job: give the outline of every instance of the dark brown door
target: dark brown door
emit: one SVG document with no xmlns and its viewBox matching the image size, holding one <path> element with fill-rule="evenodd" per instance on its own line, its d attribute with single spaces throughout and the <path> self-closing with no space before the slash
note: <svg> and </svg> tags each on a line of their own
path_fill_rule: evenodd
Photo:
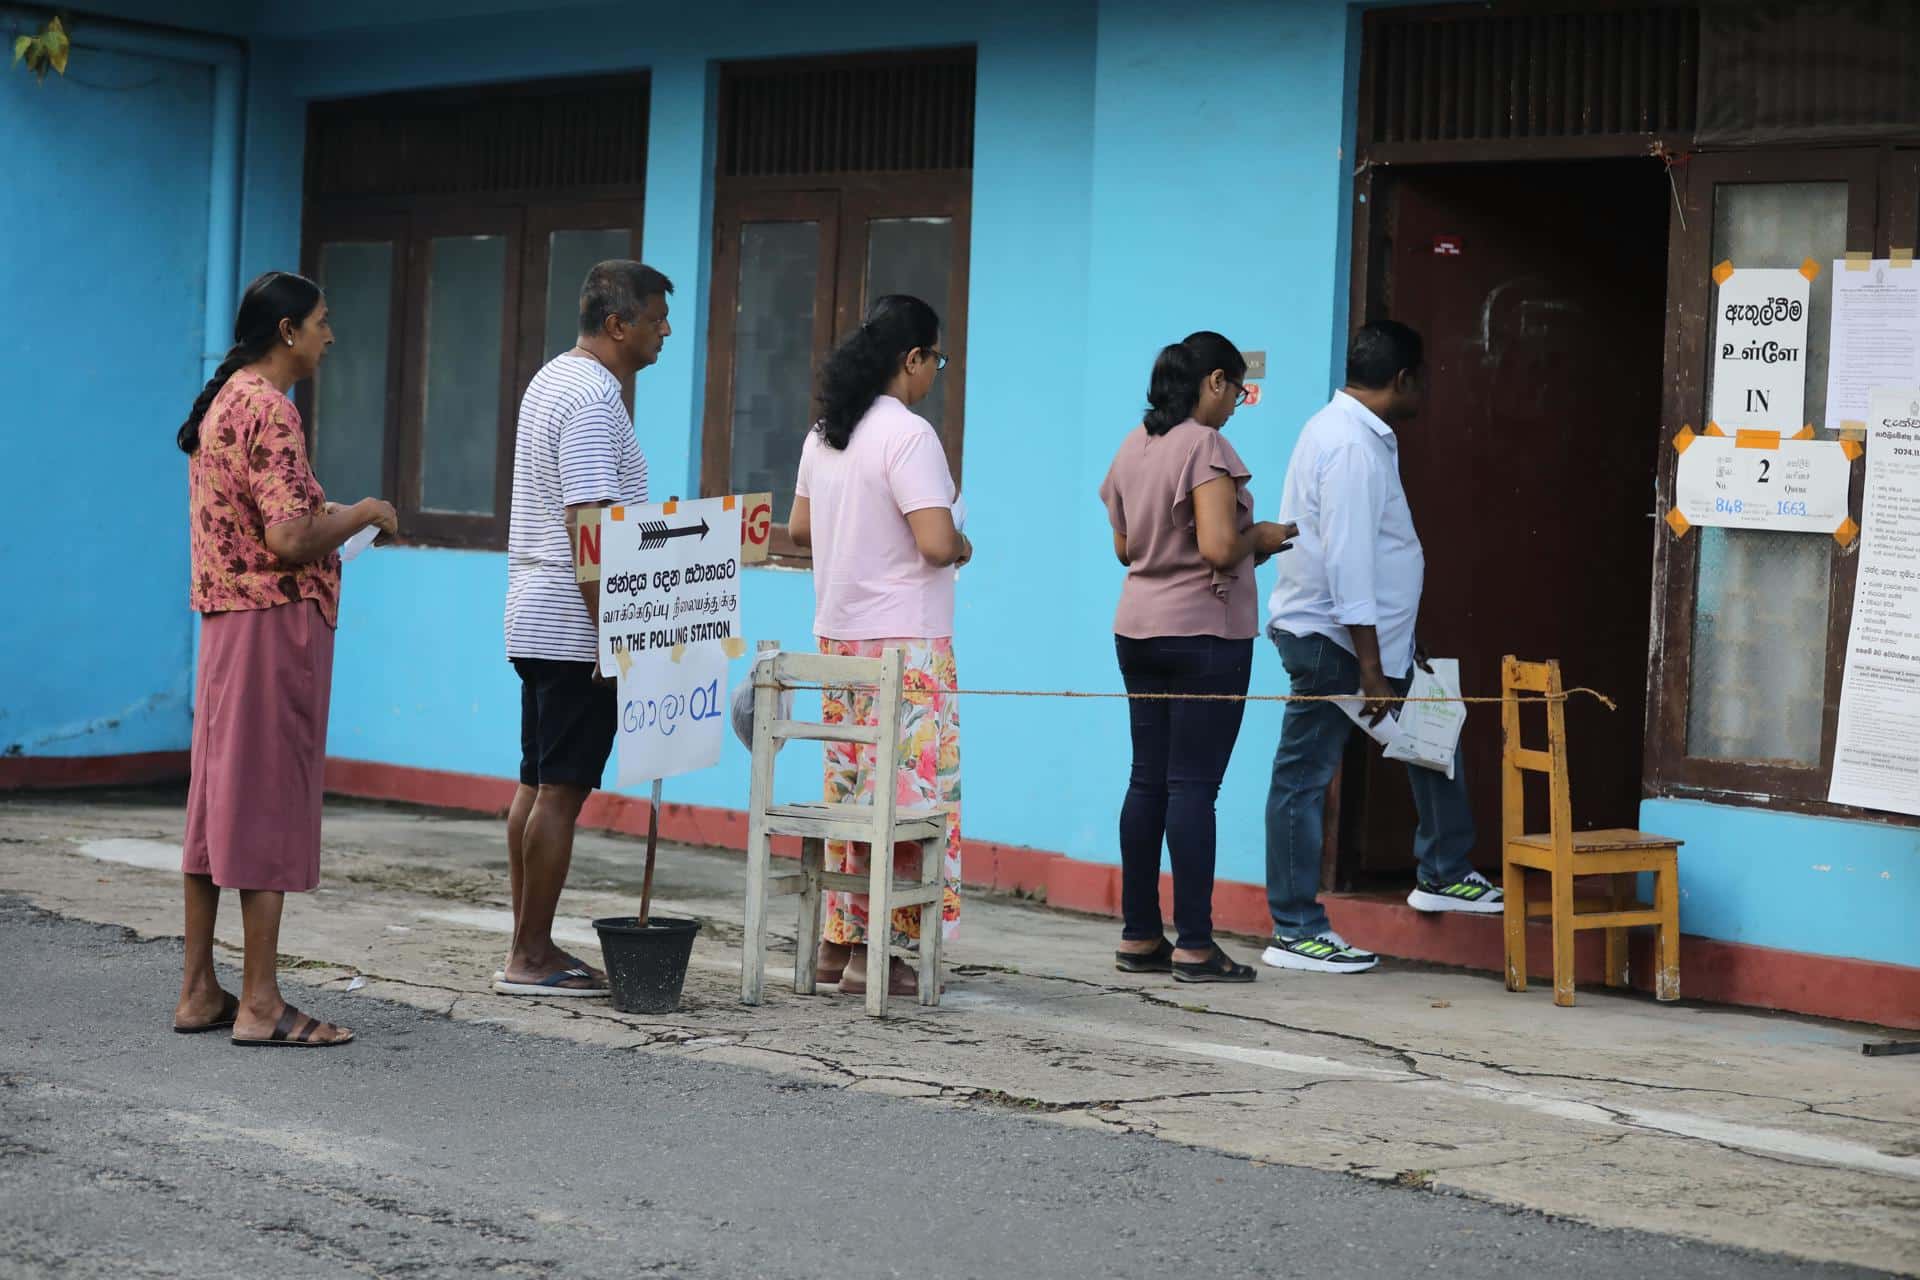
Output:
<svg viewBox="0 0 1920 1280">
<path fill-rule="evenodd" d="M 1469 695 L 1498 693 L 1501 655 L 1560 659 L 1566 682 L 1601 689 L 1620 704 L 1614 713 L 1580 700 L 1568 709 L 1574 815 L 1580 827 L 1636 826 L 1641 780 L 1670 195 L 1664 171 L 1651 160 L 1396 170 L 1387 186 L 1385 272 L 1378 311 L 1415 327 L 1428 342 L 1427 411 L 1400 433 L 1403 480 L 1428 559 L 1420 632 L 1429 653 L 1461 658 L 1462 687 Z M 1414 813 L 1403 767 L 1358 750 L 1349 756 L 1344 802 L 1344 879 L 1411 868 Z M 1499 725 L 1496 707 L 1474 707 L 1461 745 L 1480 833 L 1475 859 L 1483 868 L 1499 865 Z"/>
</svg>

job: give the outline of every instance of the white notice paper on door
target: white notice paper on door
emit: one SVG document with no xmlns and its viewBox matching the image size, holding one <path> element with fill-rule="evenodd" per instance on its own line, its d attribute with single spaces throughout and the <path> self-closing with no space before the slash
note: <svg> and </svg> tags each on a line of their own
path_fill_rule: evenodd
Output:
<svg viewBox="0 0 1920 1280">
<path fill-rule="evenodd" d="M 1825 426 L 1836 432 L 1848 424 L 1863 425 L 1869 420 L 1869 398 L 1876 388 L 1907 387 L 1920 382 L 1920 268 L 1892 266 L 1887 260 L 1874 260 L 1866 270 L 1848 270 L 1845 261 L 1835 261 Z"/>
<path fill-rule="evenodd" d="M 1742 428 L 1779 431 L 1789 435 L 1803 427 L 1810 280 L 1800 269 L 1735 268 L 1721 283 L 1716 294 L 1711 421 L 1730 431 Z"/>
<path fill-rule="evenodd" d="M 1831 803 L 1920 815 L 1920 386 L 1875 391 L 1870 398 L 1861 542 L 1829 794 Z"/>
</svg>

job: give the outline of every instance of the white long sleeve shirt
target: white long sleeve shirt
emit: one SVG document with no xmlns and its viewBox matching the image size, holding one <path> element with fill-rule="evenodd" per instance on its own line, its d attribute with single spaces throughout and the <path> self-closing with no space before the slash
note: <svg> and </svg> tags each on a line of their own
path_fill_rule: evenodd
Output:
<svg viewBox="0 0 1920 1280">
<path fill-rule="evenodd" d="M 1280 575 L 1269 600 L 1269 628 L 1298 636 L 1321 635 L 1354 653 L 1349 626 L 1376 627 L 1383 671 L 1392 678 L 1404 677 L 1410 671 L 1424 571 L 1424 556 L 1401 481 L 1397 440 L 1392 427 L 1343 390 L 1307 423 L 1290 459 L 1278 519 L 1299 526 L 1293 548 L 1276 557 Z"/>
</svg>

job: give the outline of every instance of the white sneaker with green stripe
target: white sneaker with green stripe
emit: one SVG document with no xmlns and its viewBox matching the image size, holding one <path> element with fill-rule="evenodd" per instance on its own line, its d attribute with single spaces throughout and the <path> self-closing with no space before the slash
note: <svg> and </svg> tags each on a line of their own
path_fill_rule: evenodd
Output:
<svg viewBox="0 0 1920 1280">
<path fill-rule="evenodd" d="M 1351 946 L 1337 933 L 1329 929 L 1316 935 L 1290 938 L 1275 934 L 1262 956 L 1263 963 L 1273 967 L 1327 973 L 1361 973 L 1378 965 L 1378 956 Z"/>
<path fill-rule="evenodd" d="M 1470 871 L 1461 881 L 1442 885 L 1419 880 L 1407 899 L 1408 905 L 1422 912 L 1458 912 L 1484 914 L 1499 914 L 1504 912 L 1503 892 L 1478 872 Z"/>
</svg>

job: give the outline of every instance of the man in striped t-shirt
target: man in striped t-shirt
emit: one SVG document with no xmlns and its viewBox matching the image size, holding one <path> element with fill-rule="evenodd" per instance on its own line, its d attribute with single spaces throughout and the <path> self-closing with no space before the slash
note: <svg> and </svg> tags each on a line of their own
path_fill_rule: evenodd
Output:
<svg viewBox="0 0 1920 1280">
<path fill-rule="evenodd" d="M 569 868 L 577 816 L 592 789 L 599 786 L 616 733 L 616 689 L 595 670 L 598 583 L 576 583 L 571 517 L 583 508 L 647 502 L 648 473 L 622 393 L 639 370 L 655 363 L 670 329 L 667 318 L 672 284 L 663 274 L 636 261 L 614 260 L 595 265 L 581 289 L 579 343 L 541 368 L 525 391 L 518 418 L 509 533 L 509 577 L 505 615 L 507 654 L 521 679 L 521 782 L 508 814 L 508 845 L 515 928 L 507 964 L 493 982 L 496 992 L 584 997 L 608 993 L 604 975 L 555 946 L 550 931 Z"/>
</svg>

